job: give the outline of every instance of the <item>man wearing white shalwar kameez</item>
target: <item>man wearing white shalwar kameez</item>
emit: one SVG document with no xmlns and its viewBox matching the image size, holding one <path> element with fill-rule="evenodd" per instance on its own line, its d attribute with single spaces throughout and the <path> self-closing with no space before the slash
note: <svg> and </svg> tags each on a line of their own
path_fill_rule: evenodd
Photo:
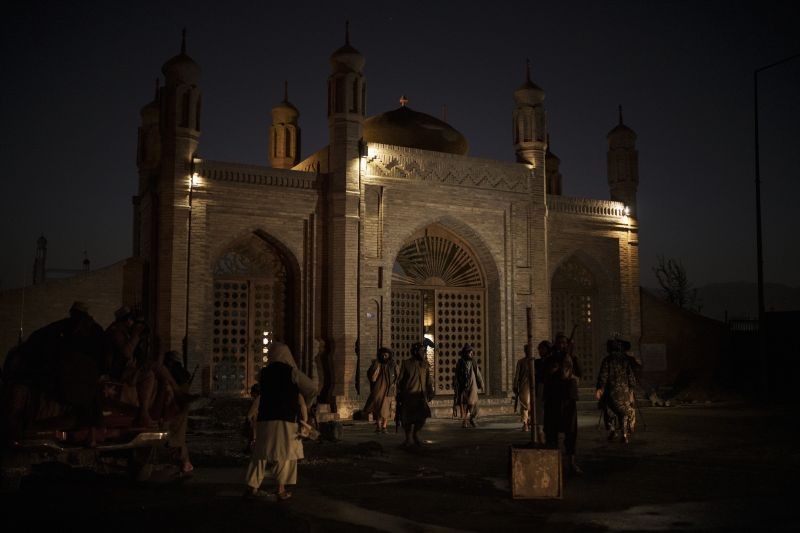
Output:
<svg viewBox="0 0 800 533">
<path fill-rule="evenodd" d="M 256 428 L 255 443 L 246 475 L 247 490 L 245 496 L 257 496 L 268 464 L 277 482 L 277 497 L 282 500 L 290 497 L 291 493 L 285 490 L 285 485 L 297 484 L 297 460 L 304 458 L 302 442 L 298 435 L 298 422 L 305 419 L 305 405 L 311 403 L 317 392 L 311 380 L 297 368 L 290 350 L 285 344 L 276 342 L 270 347 L 268 355 L 269 363 L 261 370 L 260 377 L 261 393 Z"/>
</svg>

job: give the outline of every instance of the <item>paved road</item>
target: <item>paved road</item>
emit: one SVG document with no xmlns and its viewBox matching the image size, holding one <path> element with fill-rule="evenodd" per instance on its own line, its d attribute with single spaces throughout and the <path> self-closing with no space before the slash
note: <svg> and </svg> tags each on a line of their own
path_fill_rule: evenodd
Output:
<svg viewBox="0 0 800 533">
<path fill-rule="evenodd" d="M 434 420 L 424 429 L 425 448 L 414 453 L 399 448 L 400 434 L 376 435 L 368 424 L 346 426 L 342 443 L 306 444 L 307 459 L 300 467 L 300 481 L 290 502 L 242 501 L 243 456 L 236 453 L 239 446 L 232 435 L 197 435 L 191 440 L 197 469 L 191 479 L 170 483 L 134 485 L 121 476 L 51 471 L 26 481 L 20 493 L 3 499 L 3 515 L 16 522 L 65 524 L 90 531 L 112 523 L 115 530 L 227 531 L 562 531 L 793 530 L 798 528 L 792 496 L 800 471 L 800 449 L 791 438 L 799 417 L 786 410 L 763 410 L 742 406 L 700 406 L 646 409 L 643 414 L 648 429 L 637 432 L 631 444 L 609 443 L 597 428 L 597 416 L 580 415 L 579 452 L 585 475 L 566 478 L 564 500 L 512 500 L 508 484 L 508 446 L 526 439 L 512 416 L 484 420 L 477 429 L 462 429 L 456 421 Z"/>
</svg>

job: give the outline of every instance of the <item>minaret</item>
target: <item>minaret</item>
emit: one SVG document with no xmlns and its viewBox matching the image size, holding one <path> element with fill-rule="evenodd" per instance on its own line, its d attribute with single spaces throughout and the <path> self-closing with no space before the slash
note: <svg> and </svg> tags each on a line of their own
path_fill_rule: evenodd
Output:
<svg viewBox="0 0 800 533">
<path fill-rule="evenodd" d="M 37 247 L 34 260 L 32 284 L 36 285 L 46 281 L 46 264 L 47 240 L 43 234 L 37 240 Z"/>
<path fill-rule="evenodd" d="M 150 220 L 142 217 L 143 212 L 156 212 L 151 207 L 147 195 L 157 192 L 153 189 L 157 184 L 157 180 L 161 167 L 161 126 L 160 122 L 161 110 L 160 100 L 161 94 L 160 80 L 156 77 L 154 98 L 140 110 L 140 125 L 138 131 L 138 138 L 136 162 L 138 167 L 139 181 L 137 194 L 132 198 L 134 219 L 133 224 L 133 247 L 132 256 L 139 257 L 144 254 L 143 247 L 148 249 L 151 227 Z"/>
<path fill-rule="evenodd" d="M 155 91 L 153 100 L 143 106 L 140 112 L 140 125 L 138 133 L 137 160 L 137 165 L 140 175 L 140 194 L 147 184 L 142 182 L 143 176 L 159 168 L 161 154 L 160 119 L 160 81 L 156 77 L 155 84 Z"/>
<path fill-rule="evenodd" d="M 526 81 L 514 93 L 514 99 L 517 106 L 513 114 L 513 136 L 517 162 L 528 163 L 540 169 L 544 163 L 546 133 L 545 114 L 543 103 L 545 96 L 544 91 L 538 86 L 532 82 L 530 74 L 530 63 L 526 60 Z"/>
<path fill-rule="evenodd" d="M 298 124 L 299 112 L 296 107 L 288 101 L 288 82 L 284 82 L 284 98 L 281 103 L 272 108 L 272 124 L 269 131 L 269 161 L 271 167 L 289 169 L 300 162 L 300 129 Z"/>
<path fill-rule="evenodd" d="M 562 195 L 562 176 L 559 170 L 560 164 L 560 159 L 551 150 L 550 137 L 548 133 L 547 138 L 547 145 L 545 157 L 546 194 L 558 195 Z"/>
<path fill-rule="evenodd" d="M 625 204 L 630 210 L 630 216 L 636 216 L 636 197 L 639 180 L 638 169 L 638 152 L 635 147 L 636 137 L 635 132 L 626 126 L 623 121 L 622 108 L 620 104 L 619 109 L 619 123 L 607 135 L 609 149 L 607 154 L 608 180 L 611 199 Z"/>
<path fill-rule="evenodd" d="M 328 103 L 327 110 L 331 150 L 336 147 L 337 154 L 331 154 L 331 165 L 334 169 L 343 164 L 345 159 L 359 156 L 359 144 L 362 137 L 363 123 L 365 116 L 366 84 L 362 71 L 366 60 L 355 48 L 350 45 L 349 22 L 346 22 L 345 43 L 330 56 L 332 71 L 328 79 Z"/>
<path fill-rule="evenodd" d="M 186 54 L 186 30 L 182 35 L 181 52 L 162 65 L 162 72 L 165 78 L 165 85 L 162 91 L 161 106 L 161 122 L 163 145 L 163 154 L 167 159 L 166 164 L 174 163 L 184 173 L 184 163 L 189 163 L 196 151 L 200 132 L 201 92 L 197 86 L 200 76 L 200 67 Z M 177 167 L 169 167 L 173 170 Z"/>
<path fill-rule="evenodd" d="M 359 336 L 359 295 L 360 227 L 362 131 L 365 114 L 366 87 L 363 72 L 365 58 L 350 44 L 349 23 L 345 27 L 345 43 L 330 56 L 331 70 L 328 80 L 329 170 L 327 178 L 327 247 L 337 253 L 329 253 L 327 271 L 328 280 L 324 306 L 325 310 L 324 325 L 326 346 L 330 347 L 332 370 L 330 388 L 322 393 L 338 402 L 354 396 L 358 360 L 353 348 Z"/>
<path fill-rule="evenodd" d="M 146 251 L 148 279 L 148 308 L 154 327 L 154 343 L 151 347 L 155 354 L 170 350 L 181 351 L 186 330 L 187 267 L 189 243 L 190 192 L 195 157 L 201 132 L 201 92 L 198 86 L 201 71 L 197 63 L 187 55 L 186 34 L 183 30 L 180 53 L 167 61 L 162 67 L 164 85 L 160 92 L 160 126 L 161 146 L 160 169 L 154 180 L 154 195 L 149 195 L 150 243 Z"/>
</svg>

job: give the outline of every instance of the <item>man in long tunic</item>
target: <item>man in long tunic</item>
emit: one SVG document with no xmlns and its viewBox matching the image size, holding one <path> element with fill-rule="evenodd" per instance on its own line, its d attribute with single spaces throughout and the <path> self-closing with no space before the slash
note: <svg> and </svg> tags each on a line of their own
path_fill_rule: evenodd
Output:
<svg viewBox="0 0 800 533">
<path fill-rule="evenodd" d="M 396 392 L 397 369 L 392 359 L 392 353 L 390 349 L 383 347 L 379 349 L 376 359 L 372 363 L 367 372 L 371 390 L 363 411 L 371 414 L 376 423 L 376 433 L 386 433 L 387 420 L 391 418 L 392 402 Z"/>
<path fill-rule="evenodd" d="M 621 440 L 626 444 L 629 440 L 629 434 L 632 411 L 633 392 L 636 385 L 636 378 L 628 357 L 624 354 L 621 340 L 608 340 L 607 345 L 608 354 L 601 363 L 596 386 L 596 397 L 606 411 L 606 427 L 609 431 L 609 440 L 613 440 L 618 431 L 621 435 Z"/>
<path fill-rule="evenodd" d="M 476 427 L 475 417 L 477 416 L 478 408 L 478 389 L 483 389 L 484 385 L 482 376 L 477 364 L 474 359 L 474 350 L 471 345 L 467 344 L 462 347 L 459 360 L 457 363 L 454 376 L 454 391 L 457 403 L 461 407 L 462 427 L 466 428 L 470 426 Z"/>
<path fill-rule="evenodd" d="M 269 362 L 260 372 L 260 387 L 261 393 L 256 425 L 256 436 L 250 461 L 246 474 L 246 497 L 255 497 L 260 495 L 259 488 L 265 476 L 267 464 L 271 462 L 271 471 L 277 483 L 276 497 L 280 500 L 288 499 L 292 494 L 286 490 L 286 485 L 297 484 L 297 461 L 304 458 L 302 442 L 298 436 L 298 424 L 301 419 L 302 407 L 311 403 L 317 392 L 313 382 L 298 369 L 288 346 L 279 342 L 274 342 L 269 350 L 268 357 Z"/>
<path fill-rule="evenodd" d="M 524 346 L 525 357 L 518 360 L 516 364 L 512 389 L 520 409 L 523 431 L 529 431 L 531 422 L 531 402 L 536 411 L 537 429 L 537 436 L 540 442 L 544 442 L 542 398 L 543 371 L 541 365 L 542 361 L 551 353 L 551 343 L 545 340 L 539 343 L 537 349 L 539 357 L 534 359 L 529 343 Z M 532 360 L 535 366 L 535 394 L 532 400 L 530 396 L 529 376 L 530 372 L 529 365 Z"/>
<path fill-rule="evenodd" d="M 411 357 L 403 361 L 398 377 L 397 394 L 397 415 L 405 433 L 405 439 L 402 446 L 409 446 L 411 438 L 416 446 L 422 446 L 417 434 L 431 414 L 428 403 L 434 395 L 434 390 L 430 374 L 430 368 L 424 355 L 426 350 L 422 343 L 415 343 L 411 348 L 410 353 Z"/>
</svg>

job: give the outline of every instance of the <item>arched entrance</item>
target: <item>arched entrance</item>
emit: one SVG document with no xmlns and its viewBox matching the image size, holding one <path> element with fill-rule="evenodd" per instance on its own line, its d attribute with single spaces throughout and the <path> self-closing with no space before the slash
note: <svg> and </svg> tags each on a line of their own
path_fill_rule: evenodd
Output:
<svg viewBox="0 0 800 533">
<path fill-rule="evenodd" d="M 551 287 L 551 311 L 553 336 L 560 331 L 569 336 L 574 328 L 574 353 L 577 357 L 585 379 L 591 380 L 597 373 L 596 354 L 594 306 L 597 300 L 597 285 L 591 271 L 577 258 L 573 256 L 558 267 L 553 276 Z"/>
<path fill-rule="evenodd" d="M 392 280 L 391 329 L 392 348 L 398 358 L 407 358 L 410 346 L 426 337 L 435 344 L 435 349 L 428 348 L 428 359 L 432 369 L 437 394 L 452 394 L 452 377 L 461 347 L 468 343 L 473 346 L 478 364 L 487 384 L 486 349 L 488 345 L 486 321 L 486 306 L 487 298 L 485 276 L 470 247 L 455 235 L 437 224 L 415 234 L 400 250 L 393 265 Z"/>
<path fill-rule="evenodd" d="M 289 342 L 292 329 L 291 299 L 286 297 L 292 293 L 290 272 L 283 254 L 275 247 L 259 236 L 252 235 L 238 241 L 225 250 L 214 265 L 213 273 L 212 392 L 216 394 L 246 394 L 258 378 L 258 373 L 267 360 L 266 354 L 269 344 L 274 341 Z"/>
</svg>

